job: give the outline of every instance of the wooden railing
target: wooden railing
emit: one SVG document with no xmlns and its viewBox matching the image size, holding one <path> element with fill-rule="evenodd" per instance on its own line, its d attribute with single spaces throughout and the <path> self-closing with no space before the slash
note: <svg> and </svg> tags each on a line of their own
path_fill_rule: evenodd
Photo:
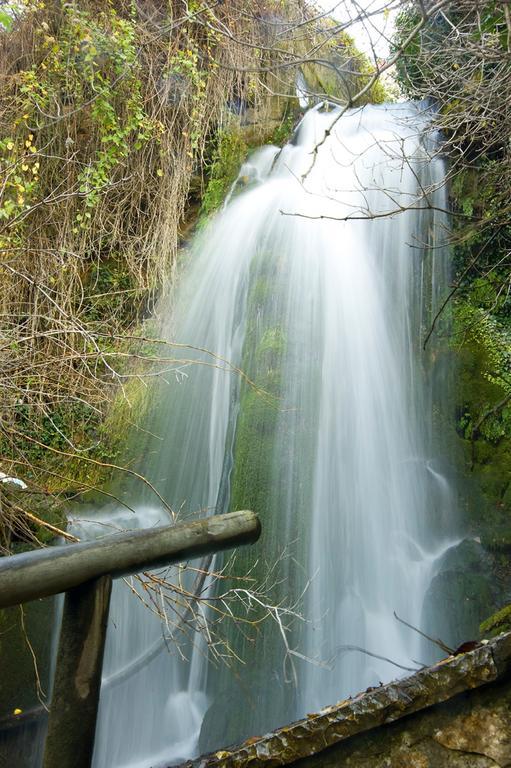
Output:
<svg viewBox="0 0 511 768">
<path fill-rule="evenodd" d="M 64 592 L 65 596 L 43 768 L 90 768 L 93 752 L 112 579 L 146 570 L 169 565 L 256 541 L 260 534 L 260 525 L 257 515 L 250 511 L 240 511 L 172 526 L 115 534 L 93 541 L 43 549 L 0 559 L 0 609 Z"/>
</svg>

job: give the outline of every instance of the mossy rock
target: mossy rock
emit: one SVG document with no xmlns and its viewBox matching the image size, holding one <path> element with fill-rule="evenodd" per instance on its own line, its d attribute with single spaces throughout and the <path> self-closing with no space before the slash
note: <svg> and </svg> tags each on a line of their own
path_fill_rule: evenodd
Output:
<svg viewBox="0 0 511 768">
<path fill-rule="evenodd" d="M 424 622 L 428 634 L 438 634 L 449 646 L 456 647 L 463 642 L 478 636 L 480 622 L 488 613 L 488 608 L 496 607 L 495 584 L 492 572 L 492 559 L 477 541 L 467 539 L 446 552 L 439 563 L 437 574 L 433 579 L 426 595 L 424 609 Z M 436 626 L 435 622 L 438 615 L 447 617 L 447 626 Z"/>
<path fill-rule="evenodd" d="M 509 511 L 510 519 L 511 521 L 511 482 L 509 482 L 506 488 L 502 497 L 502 502 L 505 508 Z"/>
<path fill-rule="evenodd" d="M 256 360 L 259 366 L 266 368 L 266 374 L 274 367 L 280 364 L 280 360 L 285 348 L 285 336 L 279 325 L 275 327 L 266 329 L 256 349 Z"/>
<path fill-rule="evenodd" d="M 217 144 L 207 169 L 209 179 L 202 202 L 201 216 L 208 216 L 220 208 L 231 186 L 237 177 L 240 167 L 248 152 L 248 147 L 238 124 L 234 123 L 219 134 Z"/>
<path fill-rule="evenodd" d="M 480 631 L 481 637 L 493 637 L 503 632 L 511 631 L 511 604 L 501 609 L 480 624 Z"/>
<path fill-rule="evenodd" d="M 493 528 L 485 533 L 482 538 L 482 544 L 489 552 L 507 553 L 511 553 L 511 520 L 509 523 Z"/>
<path fill-rule="evenodd" d="M 365 87 L 370 80 L 374 73 L 374 67 L 369 58 L 357 48 L 352 37 L 343 30 L 331 37 L 327 50 L 319 62 L 314 61 L 303 64 L 301 69 L 309 93 L 313 96 L 325 97 L 331 97 L 338 103 L 349 103 L 354 95 Z M 357 101 L 357 105 L 369 103 L 377 104 L 382 103 L 386 100 L 386 91 L 379 78 L 367 92 Z"/>
<path fill-rule="evenodd" d="M 233 713 L 232 706 L 233 689 L 216 694 L 211 705 L 206 712 L 201 728 L 199 739 L 199 753 L 204 754 L 219 748 L 225 749 L 239 742 L 241 738 L 249 738 L 269 732 L 277 726 L 283 724 L 277 721 L 268 705 L 269 690 L 271 686 L 281 686 L 285 685 L 281 678 L 281 669 L 276 669 L 266 675 L 268 676 L 259 682 L 255 682 L 241 669 L 234 684 L 236 700 L 238 704 L 237 713 Z M 297 690 L 288 684 L 288 697 L 296 698 Z M 240 723 L 249 723 L 245 728 L 241 727 L 242 736 L 240 738 Z M 226 718 L 226 712 L 230 713 L 229 719 Z"/>
</svg>

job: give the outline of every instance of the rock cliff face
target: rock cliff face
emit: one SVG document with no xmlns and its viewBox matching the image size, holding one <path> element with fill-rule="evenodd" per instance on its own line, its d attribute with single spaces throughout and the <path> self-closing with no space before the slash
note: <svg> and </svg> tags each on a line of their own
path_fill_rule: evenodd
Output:
<svg viewBox="0 0 511 768">
<path fill-rule="evenodd" d="M 511 632 L 466 653 L 451 657 L 410 677 L 364 693 L 264 736 L 250 739 L 239 746 L 212 754 L 186 764 L 187 768 L 272 768 L 299 763 L 302 768 L 458 768 L 505 768 L 511 765 Z"/>
<path fill-rule="evenodd" d="M 482 689 L 463 693 L 444 703 L 399 720 L 391 725 L 381 727 L 347 741 L 339 747 L 332 748 L 301 762 L 303 768 L 313 765 L 325 768 L 343 767 L 348 768 L 485 768 L 511 766 L 511 745 L 509 735 L 511 727 L 511 688 L 509 681 L 490 685 Z"/>
</svg>

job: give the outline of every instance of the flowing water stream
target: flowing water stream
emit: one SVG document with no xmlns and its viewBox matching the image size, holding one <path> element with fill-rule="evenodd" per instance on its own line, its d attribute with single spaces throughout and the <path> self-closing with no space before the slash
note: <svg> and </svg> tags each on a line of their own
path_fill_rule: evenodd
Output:
<svg viewBox="0 0 511 768">
<path fill-rule="evenodd" d="M 247 161 L 224 209 L 198 234 L 174 304 L 164 323 L 167 337 L 215 353 L 217 357 L 189 348 L 155 387 L 143 471 L 173 507 L 185 516 L 252 507 L 262 516 L 263 536 L 259 545 L 240 554 L 239 573 L 258 557 L 254 577 L 266 580 L 273 605 L 297 605 L 305 620 L 290 620 L 286 655 L 278 622 L 266 622 L 254 640 L 233 629 L 227 631 L 233 649 L 247 664 L 211 665 L 205 641 L 184 642 L 179 652 L 168 647 L 163 627 L 121 582 L 114 587 L 94 768 L 144 768 L 166 764 L 252 736 L 404 672 L 379 657 L 387 657 L 408 668 L 431 657 L 418 636 L 395 620 L 393 613 L 420 627 L 424 600 L 437 558 L 453 538 L 454 493 L 445 477 L 439 449 L 443 431 L 434 421 L 446 388 L 433 353 L 422 350 L 422 341 L 446 288 L 450 268 L 444 241 L 446 223 L 442 163 L 427 132 L 429 119 L 424 105 L 396 105 L 350 110 L 338 120 L 338 110 L 309 110 L 292 141 L 282 150 L 264 146 Z M 75 523 L 96 536 L 107 524 L 125 528 L 166 524 L 168 517 L 148 495 L 141 497 L 136 513 L 110 509 L 94 514 L 94 523 Z M 243 370 L 250 382 L 229 369 L 224 360 Z"/>
</svg>

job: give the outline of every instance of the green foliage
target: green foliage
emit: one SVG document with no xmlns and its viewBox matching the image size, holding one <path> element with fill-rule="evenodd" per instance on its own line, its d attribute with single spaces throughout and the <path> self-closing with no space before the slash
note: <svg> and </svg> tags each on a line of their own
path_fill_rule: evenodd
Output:
<svg viewBox="0 0 511 768">
<path fill-rule="evenodd" d="M 490 281 L 479 278 L 473 285 L 466 298 L 458 301 L 455 308 L 455 339 L 461 340 L 462 344 L 472 347 L 472 352 L 478 356 L 482 376 L 491 384 L 493 389 L 501 396 L 511 393 L 511 328 L 506 324 L 499 323 L 495 317 L 485 310 L 484 305 L 493 301 L 495 291 Z"/>
<path fill-rule="evenodd" d="M 201 214 L 205 216 L 209 215 L 220 208 L 230 188 L 236 179 L 241 165 L 246 156 L 248 149 L 241 131 L 236 125 L 223 131 L 219 134 L 212 160 L 206 168 L 209 179 L 202 203 Z"/>
<path fill-rule="evenodd" d="M 435 91 L 435 80 L 440 77 L 446 83 L 458 73 L 468 73 L 463 87 L 451 91 L 450 105 L 441 105 L 461 109 L 465 108 L 464 100 L 473 86 L 492 74 L 495 67 L 495 54 L 499 51 L 508 52 L 508 31 L 502 4 L 492 1 L 479 4 L 469 3 L 450 3 L 446 9 L 447 13 L 436 13 L 421 30 L 405 43 L 422 18 L 423 5 L 415 0 L 411 0 L 400 11 L 396 19 L 392 53 L 404 49 L 396 63 L 399 82 L 406 95 L 413 98 L 429 89 L 431 97 L 435 98 L 443 95 Z M 479 46 L 488 48 L 491 53 L 487 58 L 479 57 L 477 71 L 465 69 L 473 53 Z M 449 34 L 456 35 L 457 44 L 452 53 L 447 48 Z M 446 71 L 446 51 L 449 57 Z"/>
<path fill-rule="evenodd" d="M 139 315 L 140 307 L 146 300 L 147 292 L 138 287 L 132 274 L 127 271 L 124 263 L 120 257 L 112 257 L 102 260 L 98 263 L 91 264 L 84 279 L 84 286 L 86 293 L 83 304 L 83 309 L 87 320 L 98 324 L 98 328 L 102 328 L 102 323 L 107 322 L 111 331 L 113 317 L 118 325 L 126 328 L 136 321 Z"/>
<path fill-rule="evenodd" d="M 511 393 L 511 308 L 507 291 L 508 271 L 506 259 L 496 258 L 496 254 L 505 254 L 511 241 L 511 227 L 486 228 L 480 223 L 495 215 L 497 203 L 492 175 L 486 176 L 485 171 L 494 161 L 483 161 L 480 168 L 469 168 L 458 173 L 451 184 L 451 197 L 455 210 L 463 212 L 468 219 L 454 219 L 454 258 L 459 277 L 459 288 L 455 304 L 454 344 L 461 352 L 465 367 L 461 395 L 464 402 L 464 411 L 459 423 L 460 430 L 466 439 L 486 440 L 494 445 L 501 440 L 511 440 L 511 411 L 506 399 Z"/>
<path fill-rule="evenodd" d="M 405 94 L 413 99 L 415 92 L 425 86 L 425 78 L 422 71 L 420 58 L 421 50 L 421 37 L 415 34 L 405 47 L 404 44 L 420 20 L 421 16 L 413 3 L 409 3 L 396 17 L 395 28 L 396 30 L 391 51 L 392 55 L 403 48 L 403 52 L 399 57 L 396 63 L 397 74 L 399 83 Z"/>
<path fill-rule="evenodd" d="M 271 144 L 282 147 L 289 141 L 293 133 L 296 124 L 297 116 L 292 110 L 279 123 L 267 138 L 265 143 Z"/>
<path fill-rule="evenodd" d="M 336 32 L 329 39 L 325 49 L 325 54 L 322 58 L 328 63 L 307 62 L 301 67 L 309 88 L 311 92 L 321 96 L 329 97 L 333 100 L 342 103 L 352 103 L 357 106 L 368 103 L 381 104 L 387 99 L 386 88 L 379 77 L 368 91 L 358 99 L 354 99 L 355 95 L 367 86 L 375 73 L 374 65 L 367 56 L 358 49 L 353 38 L 344 31 Z M 335 22 L 331 19 L 325 21 L 327 30 L 330 23 L 335 29 Z M 336 69 L 343 71 L 341 78 Z"/>
<path fill-rule="evenodd" d="M 468 484 L 475 478 L 477 491 L 468 505 L 468 518 L 473 529 L 481 538 L 483 546 L 489 551 L 496 553 L 508 551 L 511 543 L 511 328 L 508 317 L 497 317 L 491 310 L 499 303 L 495 282 L 490 276 L 468 280 L 454 306 L 453 345 L 457 352 L 459 372 L 458 411 L 457 431 L 465 448 L 467 467 L 471 470 L 464 482 Z"/>
<path fill-rule="evenodd" d="M 190 48 L 183 50 L 178 50 L 170 60 L 168 68 L 164 72 L 165 77 L 176 83 L 180 83 L 181 90 L 190 91 L 191 107 L 189 114 L 189 128 L 183 133 L 190 138 L 189 156 L 193 158 L 193 152 L 198 149 L 200 138 L 202 134 L 203 105 L 207 81 L 206 73 L 200 68 L 200 61 L 198 52 Z"/>
<path fill-rule="evenodd" d="M 10 14 L 4 10 L 0 10 L 0 24 L 6 31 L 10 31 L 13 24 L 13 20 Z"/>
<path fill-rule="evenodd" d="M 20 136 L 8 136 L 0 139 L 0 174 L 5 180 L 0 201 L 0 221 L 8 222 L 21 216 L 30 205 L 38 186 L 40 163 L 35 154 L 37 150 L 34 144 L 34 135 L 27 130 Z M 1 242 L 6 242 L 2 237 Z"/>
<path fill-rule="evenodd" d="M 30 407 L 20 405 L 17 415 L 20 432 L 20 439 L 12 458 L 22 452 L 28 464 L 34 467 L 42 466 L 46 492 L 70 494 L 83 493 L 104 488 L 121 477 L 111 467 L 102 465 L 116 464 L 127 467 L 136 451 L 137 427 L 143 424 L 151 397 L 151 385 L 144 383 L 142 378 L 130 378 L 113 400 L 106 413 L 90 408 L 86 403 L 70 402 L 54 409 L 37 424 L 32 420 Z M 63 526 L 64 518 L 62 512 L 55 504 L 54 500 L 50 498 L 47 510 L 40 500 L 37 504 L 38 513 L 45 520 L 58 527 Z M 50 542 L 55 535 L 43 528 L 36 527 L 34 531 L 41 542 Z M 0 441 L 0 453 L 7 462 L 11 453 L 8 445 Z M 26 480 L 39 481 L 38 471 L 26 471 L 24 475 Z M 135 435 L 135 443 L 128 440 Z M 69 440 L 68 435 L 72 436 L 73 444 Z"/>
<path fill-rule="evenodd" d="M 454 215 L 452 221 L 452 243 L 455 262 L 452 343 L 457 355 L 459 375 L 457 430 L 465 456 L 467 471 L 462 484 L 469 489 L 466 506 L 467 522 L 492 557 L 497 580 L 509 575 L 509 563 L 501 561 L 511 549 L 511 314 L 509 264 L 511 237 L 509 166 L 509 84 L 511 80 L 511 62 L 508 51 L 508 29 L 502 3 L 459 0 L 444 6 L 441 13 L 434 14 L 406 46 L 397 66 L 401 88 L 410 98 L 434 100 L 436 110 L 432 124 L 443 136 L 443 152 L 449 160 L 450 196 Z M 410 0 L 397 19 L 396 51 L 400 49 L 428 7 L 419 0 Z"/>
<path fill-rule="evenodd" d="M 144 383 L 143 379 L 132 378 L 124 386 L 123 391 L 119 391 L 104 416 L 96 421 L 95 425 L 91 425 L 86 437 L 88 441 L 95 438 L 92 451 L 85 452 L 82 459 L 79 454 L 68 462 L 68 470 L 77 486 L 82 485 L 83 492 L 100 500 L 105 500 L 99 489 L 114 489 L 122 483 L 123 474 L 100 464 L 114 464 L 127 468 L 137 454 L 138 448 L 137 441 L 139 437 L 138 427 L 144 424 L 151 401 L 152 385 Z M 68 490 L 68 485 L 57 478 L 52 490 Z M 94 459 L 98 464 L 86 461 L 87 457 Z"/>
<path fill-rule="evenodd" d="M 266 133 L 262 133 L 260 129 L 253 136 L 249 130 L 241 128 L 238 123 L 233 121 L 230 126 L 219 132 L 215 137 L 216 143 L 211 155 L 211 159 L 205 163 L 204 169 L 208 180 L 207 187 L 202 199 L 201 216 L 206 217 L 220 208 L 238 175 L 242 164 L 250 151 L 264 143 L 278 146 L 282 146 L 291 138 L 297 118 L 296 112 L 288 105 L 282 119 Z M 240 183 L 243 187 L 243 178 Z"/>
<path fill-rule="evenodd" d="M 116 172 L 123 168 L 132 148 L 138 151 L 150 138 L 157 138 L 160 126 L 145 112 L 140 71 L 140 63 L 137 53 L 135 20 L 120 17 L 112 7 L 108 8 L 96 15 L 67 3 L 64 7 L 64 17 L 58 37 L 40 30 L 44 37 L 40 45 L 45 52 L 44 62 L 22 73 L 20 91 L 24 98 L 22 105 L 24 122 L 41 129 L 47 121 L 46 116 L 54 110 L 55 94 L 59 94 L 73 111 L 79 111 L 88 104 L 89 131 L 94 132 L 97 150 L 78 174 L 76 182 L 82 202 L 75 217 L 75 232 L 90 225 L 91 211 L 97 204 L 102 193 L 116 178 Z"/>
<path fill-rule="evenodd" d="M 0 35 L 2 31 L 9 32 L 11 31 L 14 23 L 14 15 L 16 8 L 16 3 L 9 2 L 5 2 L 0 9 Z"/>
</svg>

